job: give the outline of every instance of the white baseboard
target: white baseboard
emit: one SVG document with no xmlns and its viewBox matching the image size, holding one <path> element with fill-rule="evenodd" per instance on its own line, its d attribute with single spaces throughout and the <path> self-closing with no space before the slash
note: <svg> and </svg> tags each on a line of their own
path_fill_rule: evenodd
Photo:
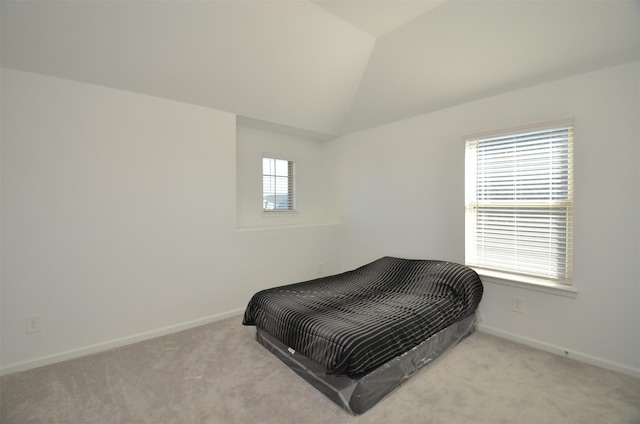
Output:
<svg viewBox="0 0 640 424">
<path fill-rule="evenodd" d="M 118 339 L 31 360 L 12 364 L 0 368 L 0 375 L 6 375 L 68 360 L 83 356 L 108 350 L 181 331 L 235 316 L 239 316 L 244 312 L 244 308 L 238 309 L 196 320 L 154 330 Z M 535 348 L 561 356 L 566 357 L 637 378 L 640 378 L 640 370 L 599 358 L 553 345 L 500 330 L 478 323 L 476 329 L 482 332 Z"/>
<path fill-rule="evenodd" d="M 129 336 L 68 351 L 35 359 L 8 365 L 0 368 L 0 375 L 6 375 L 68 360 L 91 354 L 100 352 L 146 340 L 189 329 L 231 317 L 240 315 L 244 312 L 244 308 L 242 308 L 171 326 Z"/>
<path fill-rule="evenodd" d="M 475 328 L 479 331 L 541 350 L 599 367 L 627 375 L 640 379 L 640 369 L 634 368 L 603 359 L 550 344 L 493 328 L 482 324 L 477 324 Z"/>
</svg>

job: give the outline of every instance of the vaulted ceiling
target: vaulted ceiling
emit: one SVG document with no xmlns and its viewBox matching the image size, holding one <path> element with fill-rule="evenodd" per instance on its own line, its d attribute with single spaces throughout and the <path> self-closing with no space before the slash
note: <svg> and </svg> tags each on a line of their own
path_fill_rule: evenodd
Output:
<svg viewBox="0 0 640 424">
<path fill-rule="evenodd" d="M 1 63 L 6 67 L 156 96 L 228 111 L 239 115 L 242 119 L 301 130 L 320 138 L 348 133 L 530 85 L 640 59 L 640 0 L 602 0 L 596 1 L 490 0 L 347 0 L 113 1 L 17 1 L 1 2 Z"/>
</svg>

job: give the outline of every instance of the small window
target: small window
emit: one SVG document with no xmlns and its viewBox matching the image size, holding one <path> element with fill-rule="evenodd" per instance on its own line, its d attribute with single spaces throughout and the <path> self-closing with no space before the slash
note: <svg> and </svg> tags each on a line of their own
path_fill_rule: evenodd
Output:
<svg viewBox="0 0 640 424">
<path fill-rule="evenodd" d="M 465 260 L 468 265 L 477 268 L 478 272 L 518 281 L 571 285 L 572 271 L 573 177 L 573 125 L 571 121 L 563 121 L 512 131 L 506 131 L 466 137 L 466 186 L 465 190 L 466 202 Z"/>
<path fill-rule="evenodd" d="M 289 160 L 263 157 L 263 211 L 268 212 L 291 211 L 295 211 L 295 163 Z"/>
</svg>

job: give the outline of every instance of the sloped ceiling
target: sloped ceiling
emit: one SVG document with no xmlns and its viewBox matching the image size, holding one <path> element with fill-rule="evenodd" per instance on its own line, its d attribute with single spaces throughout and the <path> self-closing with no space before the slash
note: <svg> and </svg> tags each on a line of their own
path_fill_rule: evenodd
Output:
<svg viewBox="0 0 640 424">
<path fill-rule="evenodd" d="M 1 2 L 1 66 L 202 105 L 238 114 L 244 120 L 303 131 L 322 139 L 379 125 L 498 93 L 583 72 L 640 59 L 640 1 L 634 0 L 573 1 L 505 0 L 362 1 L 358 0 L 219 1 L 15 1 Z"/>
<path fill-rule="evenodd" d="M 369 0 L 311 0 L 316 4 L 377 38 L 396 29 L 447 0 L 395 0 L 391 1 Z"/>
</svg>

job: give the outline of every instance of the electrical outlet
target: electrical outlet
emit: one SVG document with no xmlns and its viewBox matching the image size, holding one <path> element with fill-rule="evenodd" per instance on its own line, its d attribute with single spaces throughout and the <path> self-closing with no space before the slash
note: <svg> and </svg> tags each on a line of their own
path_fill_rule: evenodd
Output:
<svg viewBox="0 0 640 424">
<path fill-rule="evenodd" d="M 39 315 L 30 315 L 32 316 L 27 316 L 25 320 L 25 329 L 27 334 L 32 333 L 41 332 L 42 330 L 41 322 L 40 317 Z"/>
<path fill-rule="evenodd" d="M 512 299 L 512 311 L 519 313 L 523 313 L 523 302 L 524 304 L 523 298 L 515 296 L 513 296 Z"/>
<path fill-rule="evenodd" d="M 324 273 L 324 264 L 322 263 L 318 263 L 317 270 L 318 270 L 318 274 L 321 275 Z"/>
</svg>

